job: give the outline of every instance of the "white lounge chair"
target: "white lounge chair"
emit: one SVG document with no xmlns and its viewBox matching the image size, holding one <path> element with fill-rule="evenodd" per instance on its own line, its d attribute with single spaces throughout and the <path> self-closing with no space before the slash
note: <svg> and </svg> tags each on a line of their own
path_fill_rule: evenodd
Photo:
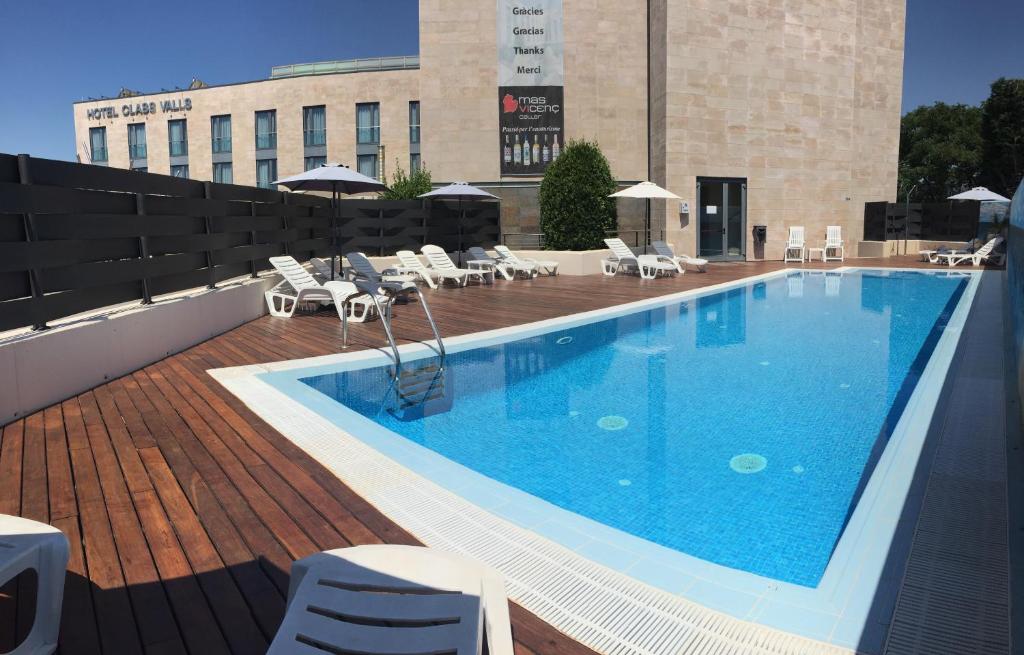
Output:
<svg viewBox="0 0 1024 655">
<path fill-rule="evenodd" d="M 531 258 L 524 258 L 520 257 L 504 245 L 495 245 L 494 249 L 500 259 L 510 262 L 517 265 L 529 266 L 533 266 L 537 272 L 543 272 L 547 275 L 553 276 L 557 274 L 559 262 L 551 260 L 539 260 Z"/>
<path fill-rule="evenodd" d="M 409 283 L 414 284 L 419 277 L 415 271 L 408 271 L 400 267 L 391 267 L 379 272 L 374 265 L 363 252 L 356 251 L 345 254 L 345 258 L 348 262 L 349 266 L 348 272 L 350 277 L 356 281 L 366 281 L 379 284 L 395 285 L 399 288 Z"/>
<path fill-rule="evenodd" d="M 659 274 L 672 274 L 677 272 L 676 265 L 661 260 L 658 255 L 635 255 L 625 243 L 619 238 L 608 238 L 603 240 L 612 251 L 612 258 L 602 260 L 602 270 L 605 275 L 613 276 L 620 270 L 636 269 L 643 279 L 653 279 Z"/>
<path fill-rule="evenodd" d="M 510 280 L 514 279 L 517 274 L 530 278 L 538 276 L 538 267 L 535 263 L 524 261 L 514 257 L 510 258 L 503 257 L 499 255 L 497 258 L 491 257 L 482 247 L 471 247 L 468 252 L 473 259 L 479 261 L 488 261 L 493 263 L 495 269 L 503 275 L 506 279 Z M 554 267 L 557 269 L 557 262 Z"/>
<path fill-rule="evenodd" d="M 416 274 L 432 288 L 436 289 L 441 277 L 438 272 L 427 267 L 413 251 L 407 250 L 401 250 L 396 252 L 396 256 L 399 260 L 400 266 L 403 270 Z"/>
<path fill-rule="evenodd" d="M 685 273 L 685 267 L 688 265 L 694 266 L 700 272 L 705 272 L 707 263 L 706 259 L 697 258 L 686 255 L 676 255 L 673 250 L 670 244 L 663 241 L 652 241 L 652 247 L 657 255 L 665 258 L 675 264 L 679 273 Z"/>
<path fill-rule="evenodd" d="M 997 236 L 972 253 L 967 252 L 952 254 L 937 254 L 936 259 L 939 264 L 948 264 L 948 266 L 953 267 L 967 261 L 971 262 L 972 266 L 977 267 L 983 262 L 1000 257 L 992 252 L 1003 240 L 1002 236 Z"/>
<path fill-rule="evenodd" d="M 822 256 L 822 260 L 826 262 L 830 260 L 844 261 L 845 253 L 841 230 L 841 226 L 827 226 L 826 235 L 826 239 Z"/>
<path fill-rule="evenodd" d="M 789 235 L 785 246 L 784 255 L 784 262 L 796 261 L 803 262 L 806 258 L 806 253 L 805 234 L 803 226 L 791 226 L 789 229 Z M 792 256 L 793 252 L 797 255 Z"/>
<path fill-rule="evenodd" d="M 507 280 L 513 280 L 516 272 L 510 264 L 491 257 L 482 247 L 476 246 L 469 248 L 467 252 L 470 258 L 464 262 L 468 268 L 478 268 L 482 270 L 488 270 L 495 273 L 499 273 Z"/>
<path fill-rule="evenodd" d="M 59 630 L 65 575 L 69 554 L 68 540 L 61 531 L 49 525 L 16 516 L 0 515 L 0 587 L 29 569 L 35 570 L 37 588 L 33 623 L 31 628 L 21 644 L 11 651 L 11 655 L 42 655 L 56 651 Z"/>
<path fill-rule="evenodd" d="M 491 655 L 514 655 L 504 578 L 494 569 L 462 556 L 420 547 L 392 545 L 372 545 L 338 549 L 311 555 L 292 564 L 286 613 L 267 655 L 318 654 L 330 652 L 377 654 L 452 653 L 458 655 L 480 655 L 484 650 Z"/>
<path fill-rule="evenodd" d="M 421 248 L 421 252 L 427 259 L 431 269 L 437 273 L 442 284 L 445 279 L 455 280 L 462 286 L 466 285 L 471 277 L 477 277 L 481 283 L 487 283 L 487 276 L 490 275 L 493 282 L 493 271 L 487 271 L 479 269 L 465 268 L 458 268 L 443 249 L 434 245 L 426 245 Z"/>
<path fill-rule="evenodd" d="M 322 304 L 334 304 L 343 323 L 350 319 L 356 322 L 365 321 L 376 306 L 374 299 L 351 282 L 338 280 L 328 281 L 322 284 L 317 280 L 291 256 L 270 257 L 270 262 L 285 280 L 276 287 L 266 292 L 265 297 L 270 315 L 278 317 L 291 317 L 300 302 L 316 302 Z M 386 296 L 377 296 L 376 301 L 382 306 L 391 301 Z M 286 291 L 287 286 L 291 288 L 292 292 Z M 346 304 L 352 306 L 346 311 Z"/>
</svg>

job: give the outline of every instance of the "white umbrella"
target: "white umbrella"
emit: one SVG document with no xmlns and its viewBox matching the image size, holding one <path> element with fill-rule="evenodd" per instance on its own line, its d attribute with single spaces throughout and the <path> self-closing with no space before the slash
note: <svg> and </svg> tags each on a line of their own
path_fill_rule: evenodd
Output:
<svg viewBox="0 0 1024 655">
<path fill-rule="evenodd" d="M 463 199 L 488 200 L 488 199 L 499 200 L 497 196 L 464 182 L 456 182 L 420 195 L 419 198 L 444 199 L 457 199 L 459 203 L 458 248 L 458 255 L 460 266 L 462 257 L 463 237 L 462 233 L 464 217 L 462 206 Z"/>
<path fill-rule="evenodd" d="M 985 187 L 976 187 L 967 191 L 948 197 L 949 200 L 974 200 L 984 202 L 1010 202 L 1010 199 L 991 191 Z"/>
<path fill-rule="evenodd" d="M 336 226 L 339 212 L 339 194 L 343 193 L 347 195 L 361 193 L 387 190 L 386 185 L 338 163 L 329 163 L 293 176 L 274 181 L 273 184 L 285 186 L 293 191 L 330 191 L 332 195 L 332 213 L 331 236 L 332 248 L 331 279 L 334 279 L 335 260 L 338 255 L 337 250 Z"/>
<path fill-rule="evenodd" d="M 650 199 L 681 199 L 677 195 L 649 181 L 644 181 L 610 195 L 609 197 L 624 198 L 637 198 L 646 199 L 646 204 L 645 227 L 646 231 L 645 246 L 650 242 Z"/>
</svg>

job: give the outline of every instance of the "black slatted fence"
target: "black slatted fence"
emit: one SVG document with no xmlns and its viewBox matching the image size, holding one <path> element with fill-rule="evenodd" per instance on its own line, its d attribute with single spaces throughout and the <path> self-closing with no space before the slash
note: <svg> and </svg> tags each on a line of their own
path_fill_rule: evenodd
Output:
<svg viewBox="0 0 1024 655">
<path fill-rule="evenodd" d="M 932 203 L 911 203 L 908 208 L 907 203 L 865 202 L 864 223 L 864 241 L 883 241 L 909 239 L 913 240 L 960 241 L 969 241 L 977 236 L 981 203 L 974 201 L 949 201 Z"/>
<path fill-rule="evenodd" d="M 330 198 L 233 185 L 220 184 L 76 163 L 0 154 L 0 331 L 29 325 L 43 327 L 47 321 L 131 300 L 150 301 L 153 296 L 217 283 L 266 270 L 270 256 L 289 254 L 302 262 L 315 255 L 328 256 L 332 250 L 332 212 Z M 383 255 L 432 243 L 454 252 L 459 240 L 460 210 L 457 202 L 386 201 L 357 199 L 341 201 L 336 231 L 338 252 L 361 250 L 371 255 Z M 490 246 L 499 241 L 499 209 L 498 204 L 464 202 L 463 244 Z"/>
</svg>

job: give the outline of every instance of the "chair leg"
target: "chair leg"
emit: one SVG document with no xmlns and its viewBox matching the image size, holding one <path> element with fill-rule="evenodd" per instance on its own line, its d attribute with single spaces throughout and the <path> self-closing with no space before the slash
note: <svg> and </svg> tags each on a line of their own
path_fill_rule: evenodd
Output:
<svg viewBox="0 0 1024 655">
<path fill-rule="evenodd" d="M 265 293 L 265 298 L 268 306 L 268 310 L 271 315 L 277 317 L 291 317 L 294 313 L 297 306 L 297 298 L 270 291 Z M 280 308 L 278 308 L 276 301 L 280 301 Z"/>
</svg>

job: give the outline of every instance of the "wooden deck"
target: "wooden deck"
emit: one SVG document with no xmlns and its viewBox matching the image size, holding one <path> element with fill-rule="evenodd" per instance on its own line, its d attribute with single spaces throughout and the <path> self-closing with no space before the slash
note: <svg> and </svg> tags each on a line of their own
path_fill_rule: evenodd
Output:
<svg viewBox="0 0 1024 655">
<path fill-rule="evenodd" d="M 204 371 L 212 368 L 315 356 L 339 351 L 341 327 L 333 310 L 286 319 L 265 317 L 3 427 L 0 439 L 0 513 L 15 514 L 56 525 L 69 537 L 72 551 L 66 583 L 60 649 L 61 653 L 263 653 L 282 617 L 291 561 L 320 550 L 364 543 L 417 543 L 415 539 L 351 491 L 334 476 L 253 414 Z M 727 281 L 782 268 L 781 262 L 712 264 L 706 274 L 689 273 L 676 279 L 642 281 L 633 277 L 560 277 L 431 292 L 429 298 L 443 335 L 454 335 L 559 316 Z M 581 654 L 590 652 L 513 603 L 512 616 L 517 653 Z M 31 595 L 12 584 L 0 591 L 0 651 L 9 650 L 31 622 Z M 402 339 L 426 339 L 430 334 L 418 308 L 396 308 L 395 332 Z M 379 347 L 384 343 L 379 323 L 353 326 L 352 348 Z M 908 260 L 864 260 L 867 265 L 919 265 Z"/>
</svg>

